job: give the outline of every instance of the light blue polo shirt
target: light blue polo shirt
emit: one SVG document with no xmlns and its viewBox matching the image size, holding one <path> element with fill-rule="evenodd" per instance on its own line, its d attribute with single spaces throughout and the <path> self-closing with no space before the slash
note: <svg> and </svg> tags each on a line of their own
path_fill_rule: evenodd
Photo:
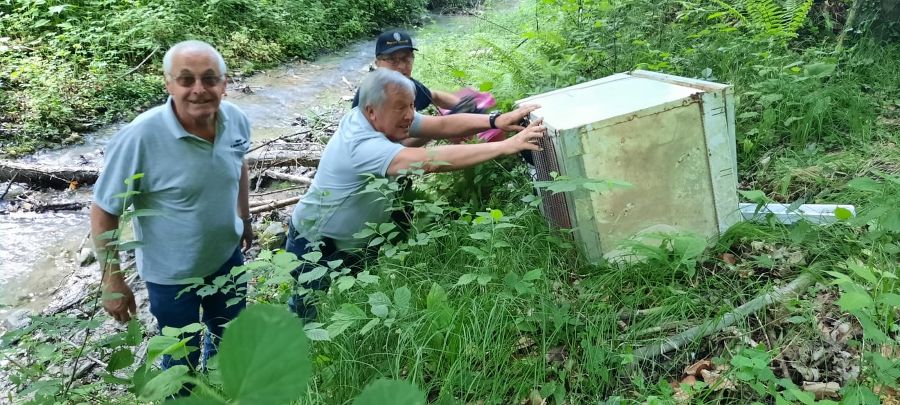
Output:
<svg viewBox="0 0 900 405">
<path fill-rule="evenodd" d="M 375 130 L 357 106 L 344 115 L 337 130 L 326 145 L 313 181 L 308 190 L 293 211 L 292 222 L 299 236 L 311 241 L 318 241 L 323 236 L 334 239 L 339 248 L 365 247 L 366 240 L 357 240 L 352 236 L 364 228 L 366 222 L 381 223 L 390 221 L 390 213 L 385 211 L 390 207 L 392 196 L 385 197 L 379 193 L 361 193 L 368 181 L 366 173 L 384 178 L 393 159 L 405 147 L 390 140 L 381 132 Z M 410 133 L 415 133 L 421 117 L 417 112 Z"/>
<path fill-rule="evenodd" d="M 136 250 L 137 271 L 145 281 L 164 285 L 181 284 L 185 278 L 207 276 L 217 271 L 236 250 L 243 230 L 243 223 L 237 215 L 237 198 L 243 159 L 250 145 L 250 125 L 245 115 L 233 104 L 223 101 L 217 114 L 217 131 L 214 144 L 186 132 L 174 115 L 171 96 L 165 104 L 144 112 L 114 136 L 105 149 L 105 165 L 94 188 L 94 202 L 110 214 L 121 215 L 126 208 L 124 199 L 116 195 L 132 189 L 140 193 L 130 198 L 135 209 L 149 209 L 158 211 L 159 215 L 134 217 L 135 239 L 142 243 Z M 124 181 L 139 173 L 144 175 L 130 186 Z"/>
</svg>

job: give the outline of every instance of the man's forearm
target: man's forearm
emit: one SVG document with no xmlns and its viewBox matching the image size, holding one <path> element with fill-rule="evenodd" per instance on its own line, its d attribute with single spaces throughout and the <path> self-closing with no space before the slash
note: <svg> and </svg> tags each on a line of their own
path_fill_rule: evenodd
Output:
<svg viewBox="0 0 900 405">
<path fill-rule="evenodd" d="M 95 254 L 103 272 L 102 279 L 104 282 L 110 277 L 116 277 L 121 278 L 120 270 L 118 262 L 118 251 L 115 237 L 109 237 L 107 234 L 111 231 L 117 230 L 119 225 L 119 217 L 105 211 L 96 204 L 92 204 L 90 213 L 91 233 L 92 238 L 95 249 Z"/>
<path fill-rule="evenodd" d="M 502 142 L 461 145 L 445 145 L 429 148 L 408 148 L 397 155 L 389 168 L 388 173 L 392 175 L 398 174 L 401 170 L 420 167 L 426 172 L 430 173 L 457 170 L 473 166 L 510 153 L 506 144 Z"/>
<path fill-rule="evenodd" d="M 432 94 L 433 98 L 432 99 L 433 101 L 438 107 L 449 110 L 454 108 L 460 102 L 460 98 L 453 94 L 447 92 L 441 91 L 434 91 L 433 89 Z"/>
<path fill-rule="evenodd" d="M 431 140 L 455 138 L 474 134 L 485 130 L 490 129 L 489 115 L 481 114 L 460 113 L 440 117 L 426 116 L 421 116 L 420 122 L 414 137 Z"/>
</svg>

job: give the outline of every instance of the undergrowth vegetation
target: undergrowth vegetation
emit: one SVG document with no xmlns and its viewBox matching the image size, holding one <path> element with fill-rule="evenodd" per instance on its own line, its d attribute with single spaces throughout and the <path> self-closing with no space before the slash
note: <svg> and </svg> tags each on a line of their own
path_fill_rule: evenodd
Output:
<svg viewBox="0 0 900 405">
<path fill-rule="evenodd" d="M 116 120 L 129 120 L 139 112 L 163 100 L 160 69 L 162 57 L 168 47 L 184 39 L 203 39 L 218 48 L 229 64 L 231 72 L 247 73 L 294 58 L 308 59 L 389 26 L 417 21 L 424 12 L 425 0 L 318 1 L 189 0 L 185 1 L 159 0 L 140 2 L 113 0 L 93 0 L 73 2 L 36 0 L 2 0 L 0 6 L 0 146 L 4 154 L 17 155 L 32 152 L 38 148 L 79 141 L 72 134 L 86 131 Z"/>
<path fill-rule="evenodd" d="M 696 236 L 679 234 L 639 245 L 643 262 L 586 264 L 566 232 L 547 226 L 528 175 L 515 158 L 485 164 L 465 173 L 422 176 L 416 172 L 413 231 L 405 238 L 393 224 L 374 224 L 361 232 L 380 248 L 378 261 L 356 275 L 334 262 L 302 277 L 330 277 L 333 287 L 326 293 L 308 291 L 319 300 L 319 319 L 302 327 L 310 342 L 311 377 L 299 403 L 349 403 L 376 379 L 405 380 L 422 389 L 409 400 L 443 404 L 718 403 L 891 403 L 900 387 L 899 267 L 900 259 L 900 84 L 900 43 L 881 25 L 878 37 L 861 28 L 836 46 L 850 7 L 835 9 L 833 2 L 755 0 L 735 1 L 523 1 L 518 9 L 486 13 L 476 32 L 450 36 L 421 47 L 416 60 L 416 78 L 434 88 L 452 90 L 466 85 L 494 93 L 505 108 L 527 96 L 636 68 L 733 84 L 737 97 L 737 135 L 742 197 L 755 202 L 855 204 L 856 216 L 840 210 L 835 224 L 740 223 L 710 246 Z M 290 294 L 288 272 L 301 260 L 317 262 L 316 252 L 299 259 L 283 252 L 264 252 L 229 278 L 254 280 L 250 305 L 283 304 Z M 139 399 L 161 399 L 187 381 L 198 383 L 197 398 L 240 399 L 221 370 L 197 377 L 156 375 L 149 392 L 145 375 L 131 372 L 126 361 L 106 381 L 128 386 Z M 707 337 L 698 336 L 663 356 L 644 356 L 645 350 L 691 328 L 719 319 L 758 296 L 804 276 L 816 280 L 784 302 L 756 312 Z M 48 360 L 18 373 L 21 387 L 40 393 L 40 380 L 48 375 Z M 155 354 L 185 350 L 175 330 L 156 338 Z M 256 381 L 278 381 L 288 370 L 260 367 Z M 375 180 L 366 191 L 390 193 L 398 184 Z M 223 347 L 219 359 L 248 351 L 255 345 Z M 83 394 L 65 387 L 73 402 L 97 397 L 96 390 Z M 120 348 L 98 343 L 90 348 L 104 358 Z M 881 20 L 875 15 L 859 26 L 875 27 Z M 27 334 L 20 334 L 21 345 L 29 345 Z"/>
</svg>

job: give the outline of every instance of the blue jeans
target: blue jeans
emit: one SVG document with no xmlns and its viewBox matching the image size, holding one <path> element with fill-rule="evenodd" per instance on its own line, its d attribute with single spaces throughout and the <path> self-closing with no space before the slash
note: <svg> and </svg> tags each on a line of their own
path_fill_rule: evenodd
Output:
<svg viewBox="0 0 900 405">
<path fill-rule="evenodd" d="M 305 262 L 292 271 L 291 274 L 295 281 L 300 274 L 310 272 L 318 266 L 327 266 L 327 261 L 342 260 L 342 267 L 349 268 L 354 272 L 358 272 L 364 263 L 363 259 L 369 255 L 360 256 L 356 254 L 337 250 L 331 238 L 323 238 L 322 244 L 314 244 L 305 238 L 299 237 L 292 223 L 290 223 L 287 237 L 285 251 L 295 254 L 299 258 L 312 251 L 320 251 L 322 255 L 321 259 L 315 264 Z M 306 322 L 314 322 L 317 318 L 317 311 L 315 297 L 309 293 L 302 297 L 294 292 L 288 301 L 288 308 Z M 330 284 L 330 278 L 327 274 L 317 280 L 313 280 L 303 284 L 304 288 L 321 291 L 326 291 Z"/>
<path fill-rule="evenodd" d="M 194 370 L 198 365 L 205 367 L 207 359 L 217 353 L 217 346 L 223 332 L 223 325 L 235 318 L 246 305 L 245 298 L 230 306 L 225 305 L 227 301 L 238 296 L 237 290 L 241 287 L 246 291 L 246 283 L 242 283 L 226 293 L 219 291 L 204 297 L 197 296 L 196 292 L 199 286 L 176 297 L 179 292 L 190 286 L 189 284 L 173 285 L 164 285 L 146 282 L 150 304 L 150 311 L 157 319 L 160 333 L 164 327 L 180 328 L 202 320 L 207 329 L 204 340 L 202 363 L 200 363 L 200 351 L 196 350 L 183 358 L 174 361 L 170 355 L 163 355 L 161 367 L 165 369 L 177 365 L 186 365 Z M 239 247 L 221 267 L 217 272 L 204 278 L 204 285 L 209 285 L 216 277 L 229 273 L 231 269 L 243 265 L 243 257 Z M 197 332 L 186 345 L 199 348 L 200 337 Z M 200 312 L 202 307 L 202 317 Z"/>
</svg>

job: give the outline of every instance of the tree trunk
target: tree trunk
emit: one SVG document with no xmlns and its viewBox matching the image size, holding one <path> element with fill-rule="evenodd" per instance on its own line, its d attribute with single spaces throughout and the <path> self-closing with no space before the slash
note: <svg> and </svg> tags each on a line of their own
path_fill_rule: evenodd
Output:
<svg viewBox="0 0 900 405">
<path fill-rule="evenodd" d="M 89 185 L 95 183 L 99 175 L 99 169 L 87 167 L 50 166 L 38 164 L 33 164 L 4 160 L 0 160 L 0 181 L 8 181 L 12 180 L 40 187 L 47 187 L 57 189 L 64 189 L 70 187 L 71 182 L 76 182 L 76 185 Z"/>
</svg>

